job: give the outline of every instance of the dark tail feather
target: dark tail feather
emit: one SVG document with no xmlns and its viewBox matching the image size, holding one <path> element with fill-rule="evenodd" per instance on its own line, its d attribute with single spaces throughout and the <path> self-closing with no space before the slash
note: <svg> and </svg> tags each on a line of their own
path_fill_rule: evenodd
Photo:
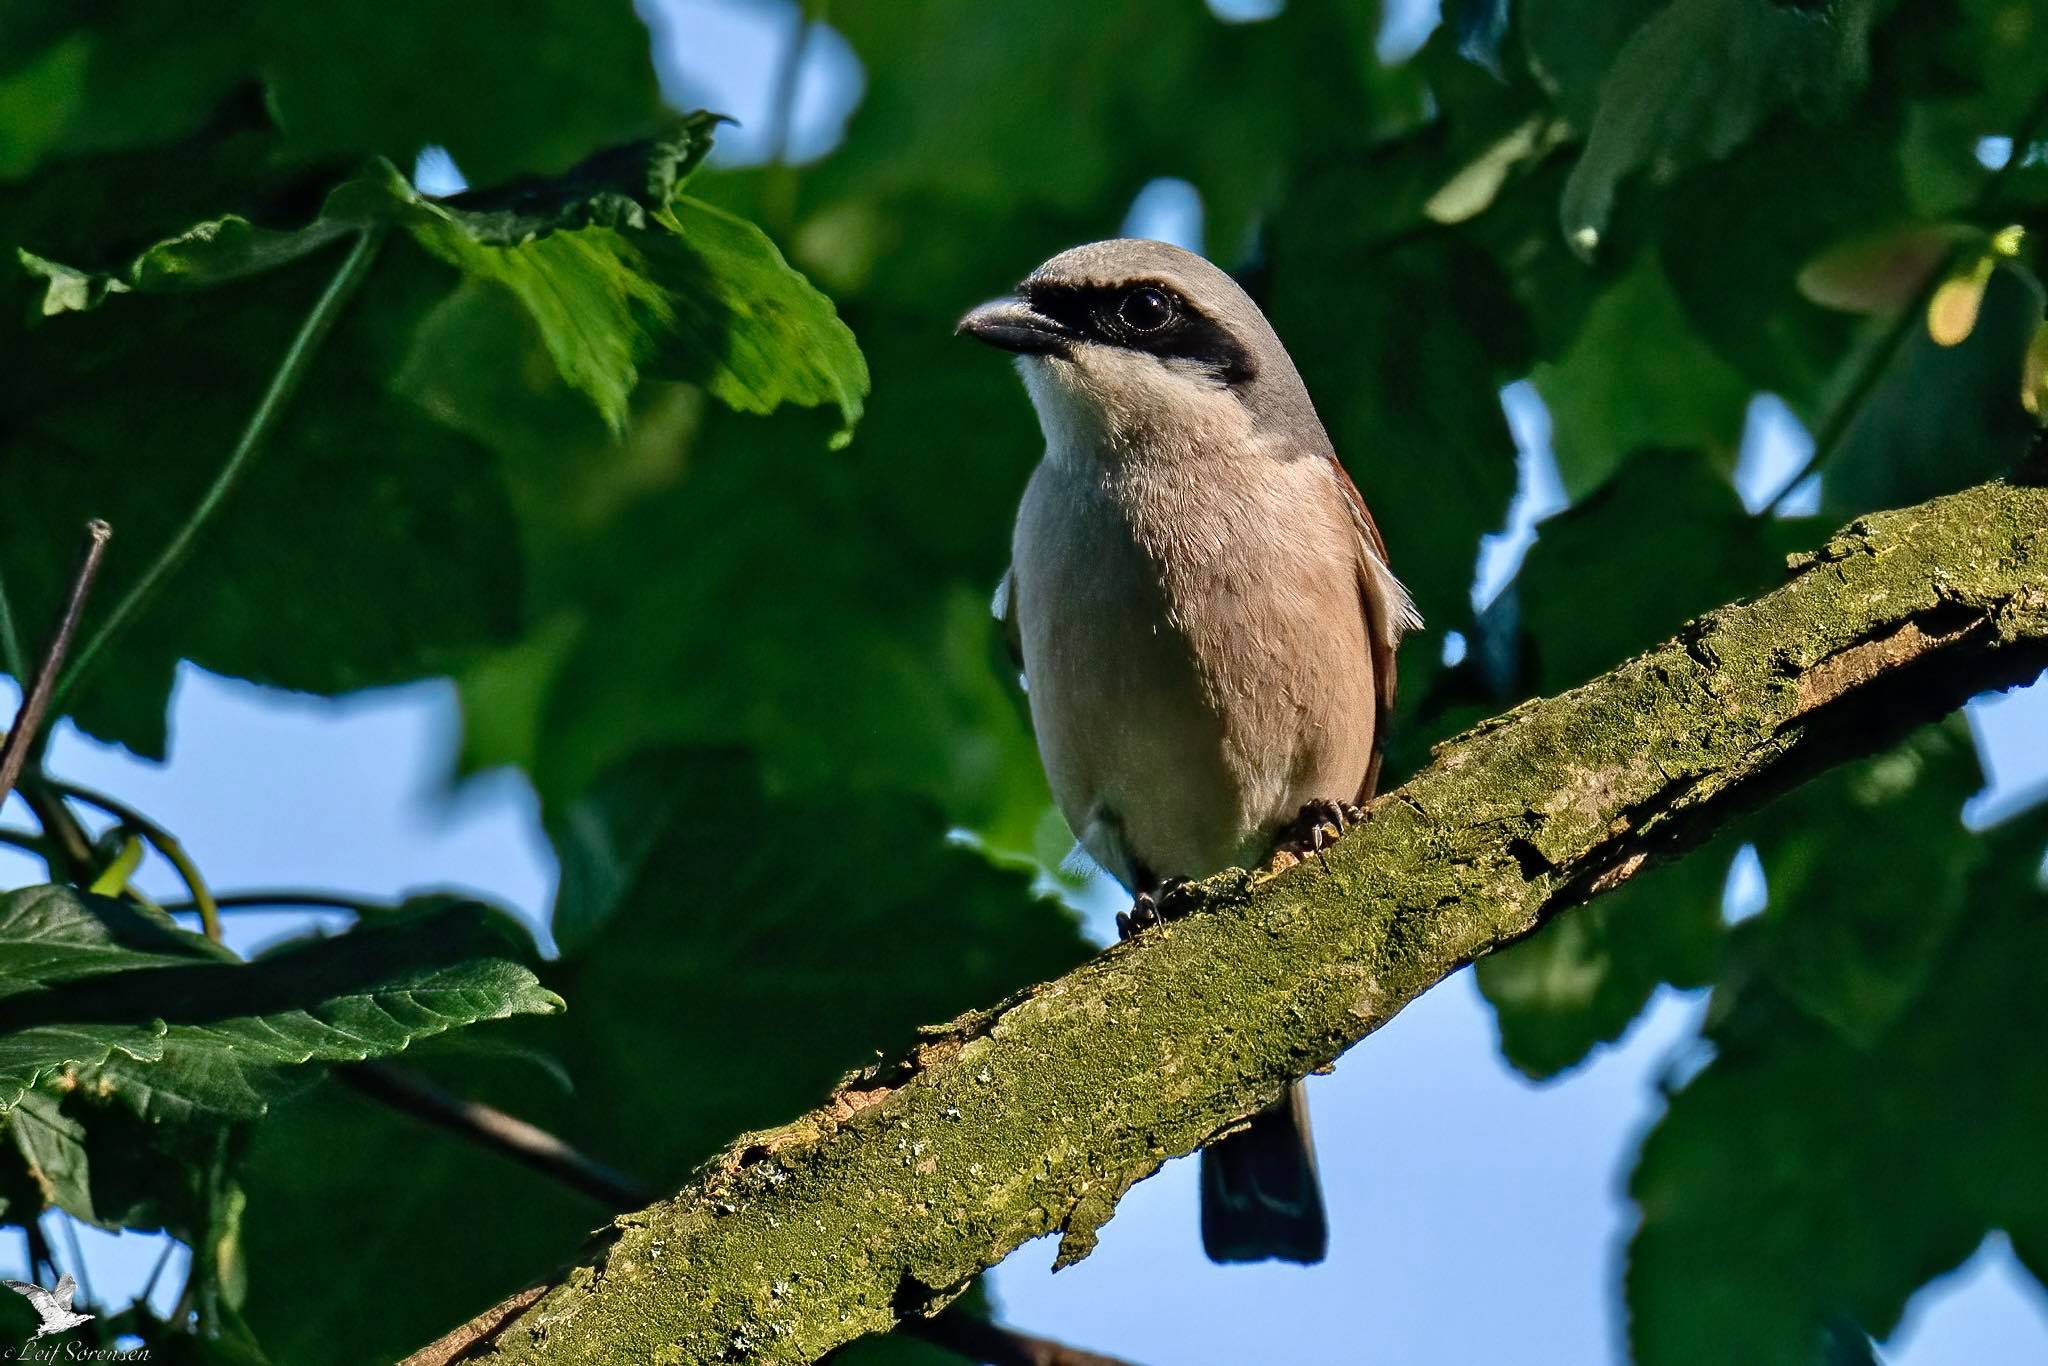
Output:
<svg viewBox="0 0 2048 1366">
<path fill-rule="evenodd" d="M 1275 1258 L 1306 1264 L 1321 1262 L 1327 1251 L 1327 1227 L 1310 1135 L 1306 1093 L 1298 1082 L 1281 1101 L 1253 1117 L 1248 1128 L 1204 1149 L 1201 1155 L 1201 1228 L 1205 1252 L 1215 1262 L 1244 1262 Z"/>
</svg>

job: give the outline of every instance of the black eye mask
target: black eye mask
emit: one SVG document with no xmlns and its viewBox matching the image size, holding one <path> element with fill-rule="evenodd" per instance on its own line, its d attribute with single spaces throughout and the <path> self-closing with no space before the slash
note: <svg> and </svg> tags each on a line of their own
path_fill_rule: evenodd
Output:
<svg viewBox="0 0 2048 1366">
<path fill-rule="evenodd" d="M 1247 383 L 1256 376 L 1256 367 L 1248 351 L 1169 286 L 1150 281 L 1122 286 L 1072 285 L 1028 281 L 1022 291 L 1033 309 L 1053 319 L 1077 336 L 1091 342 L 1167 357 L 1193 360 L 1213 369 L 1224 382 L 1234 387 Z"/>
</svg>

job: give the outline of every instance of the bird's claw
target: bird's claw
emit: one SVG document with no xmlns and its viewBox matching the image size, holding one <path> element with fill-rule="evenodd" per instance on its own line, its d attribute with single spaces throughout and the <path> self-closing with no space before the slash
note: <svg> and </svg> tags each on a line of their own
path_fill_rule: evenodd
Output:
<svg viewBox="0 0 2048 1366">
<path fill-rule="evenodd" d="M 1185 907 L 1175 905 L 1176 893 L 1187 884 L 1185 879 L 1168 878 L 1155 891 L 1141 892 L 1135 897 L 1130 911 L 1117 913 L 1116 924 L 1120 941 L 1129 941 L 1146 930 L 1160 926 L 1185 911 Z"/>
<path fill-rule="evenodd" d="M 1365 819 L 1365 809 L 1355 803 L 1320 798 L 1309 801 L 1283 836 L 1278 848 L 1299 855 L 1313 855 L 1328 868 L 1325 850 L 1331 842 Z"/>
</svg>

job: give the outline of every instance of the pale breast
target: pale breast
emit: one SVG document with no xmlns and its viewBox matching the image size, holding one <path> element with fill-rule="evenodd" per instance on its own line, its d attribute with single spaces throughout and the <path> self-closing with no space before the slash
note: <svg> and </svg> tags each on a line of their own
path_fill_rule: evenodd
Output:
<svg viewBox="0 0 2048 1366">
<path fill-rule="evenodd" d="M 1153 876 L 1195 876 L 1259 858 L 1275 831 L 1312 798 L 1353 799 L 1371 763 L 1374 688 L 1360 594 L 1358 537 L 1335 483 L 1317 458 L 1304 458 L 1243 469 L 1186 459 L 1150 467 L 1048 460 L 1035 472 L 1020 511 L 1014 550 L 1013 593 L 1035 728 L 1053 794 L 1083 845 L 1127 884 Z"/>
</svg>

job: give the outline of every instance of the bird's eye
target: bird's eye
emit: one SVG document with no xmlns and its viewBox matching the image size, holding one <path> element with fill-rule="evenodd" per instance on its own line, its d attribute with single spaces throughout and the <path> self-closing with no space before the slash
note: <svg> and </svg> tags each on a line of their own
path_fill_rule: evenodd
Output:
<svg viewBox="0 0 2048 1366">
<path fill-rule="evenodd" d="M 1116 312 L 1118 321 L 1131 331 L 1140 334 L 1156 332 L 1174 320 L 1176 312 L 1174 301 L 1166 292 L 1154 286 L 1141 286 L 1126 292 L 1118 303 Z"/>
</svg>

